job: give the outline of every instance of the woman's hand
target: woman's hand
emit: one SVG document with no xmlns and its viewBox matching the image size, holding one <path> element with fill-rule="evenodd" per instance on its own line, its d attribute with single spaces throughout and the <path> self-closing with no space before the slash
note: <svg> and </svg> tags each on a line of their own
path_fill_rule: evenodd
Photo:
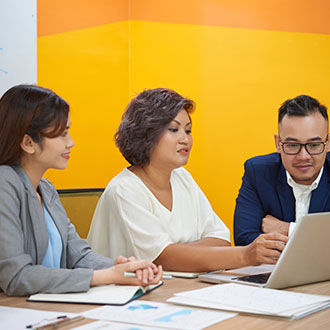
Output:
<svg viewBox="0 0 330 330">
<path fill-rule="evenodd" d="M 258 265 L 264 263 L 271 264 L 275 264 L 280 256 L 288 240 L 287 236 L 277 233 L 271 233 L 267 234 L 262 234 L 256 238 L 253 242 L 248 245 L 245 250 L 247 263 L 249 265 Z"/>
<path fill-rule="evenodd" d="M 152 284 L 157 284 L 160 280 L 163 272 L 161 266 L 158 267 L 150 261 L 144 260 L 137 260 L 133 257 L 127 258 L 119 256 L 115 259 L 114 266 L 106 269 L 95 270 L 91 281 L 91 286 L 101 285 L 108 284 L 120 284 L 133 285 L 146 286 Z M 123 276 L 125 272 L 136 272 L 136 278 L 131 278 Z"/>
<path fill-rule="evenodd" d="M 146 282 L 149 276 L 150 280 L 151 279 L 155 276 L 154 275 L 152 272 L 149 274 L 149 270 L 147 273 L 146 270 L 139 269 L 137 270 L 136 271 L 136 277 L 144 282 Z M 115 260 L 113 265 L 122 264 L 133 261 L 137 261 L 137 259 L 133 256 L 129 257 L 129 258 L 121 256 L 118 256 Z"/>
<path fill-rule="evenodd" d="M 122 264 L 133 261 L 137 261 L 137 259 L 133 256 L 132 256 L 128 258 L 123 256 L 119 256 L 115 259 L 114 264 L 114 265 L 118 264 Z"/>
</svg>

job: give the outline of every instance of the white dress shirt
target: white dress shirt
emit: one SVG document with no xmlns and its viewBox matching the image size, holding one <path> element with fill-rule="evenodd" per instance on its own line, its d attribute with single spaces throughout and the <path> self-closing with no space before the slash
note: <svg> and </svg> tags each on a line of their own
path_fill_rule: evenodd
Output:
<svg viewBox="0 0 330 330">
<path fill-rule="evenodd" d="M 290 222 L 289 231 L 289 237 L 294 230 L 295 226 L 300 220 L 304 215 L 308 214 L 309 207 L 311 199 L 312 191 L 317 188 L 323 172 L 323 166 L 314 182 L 310 185 L 304 185 L 296 183 L 289 173 L 290 172 L 286 171 L 288 185 L 292 187 L 295 200 L 295 214 L 296 222 Z"/>
</svg>

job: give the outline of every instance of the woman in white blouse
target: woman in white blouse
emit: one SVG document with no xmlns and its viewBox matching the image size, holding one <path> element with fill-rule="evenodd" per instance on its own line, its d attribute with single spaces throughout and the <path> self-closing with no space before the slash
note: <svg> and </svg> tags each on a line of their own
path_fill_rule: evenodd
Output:
<svg viewBox="0 0 330 330">
<path fill-rule="evenodd" d="M 207 199 L 189 173 L 182 167 L 187 163 L 192 146 L 191 125 L 190 113 L 194 110 L 194 102 L 168 89 L 158 88 L 144 91 L 134 98 L 128 106 L 123 116 L 122 121 L 115 136 L 116 144 L 125 158 L 131 165 L 111 180 L 97 205 L 88 237 L 89 242 L 95 251 L 109 257 L 117 255 L 133 255 L 140 258 L 153 260 L 155 264 L 161 264 L 165 270 L 190 271 L 207 271 L 232 268 L 263 263 L 275 263 L 285 245 L 286 237 L 279 234 L 269 234 L 261 235 L 250 245 L 242 247 L 230 247 L 230 231 L 212 209 Z"/>
</svg>

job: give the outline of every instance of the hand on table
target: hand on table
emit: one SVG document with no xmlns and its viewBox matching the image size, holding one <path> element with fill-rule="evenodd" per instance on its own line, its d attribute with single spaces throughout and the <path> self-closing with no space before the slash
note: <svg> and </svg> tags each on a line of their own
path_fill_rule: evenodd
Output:
<svg viewBox="0 0 330 330">
<path fill-rule="evenodd" d="M 133 285 L 146 286 L 151 284 L 155 284 L 159 283 L 163 273 L 162 266 L 157 266 L 150 261 L 146 260 L 138 260 L 134 257 L 125 258 L 121 256 L 116 258 L 114 262 L 114 266 L 106 269 L 95 270 L 91 282 L 91 286 L 97 285 L 108 284 L 120 284 Z M 126 277 L 124 275 L 125 272 L 136 272 L 136 278 Z"/>
</svg>

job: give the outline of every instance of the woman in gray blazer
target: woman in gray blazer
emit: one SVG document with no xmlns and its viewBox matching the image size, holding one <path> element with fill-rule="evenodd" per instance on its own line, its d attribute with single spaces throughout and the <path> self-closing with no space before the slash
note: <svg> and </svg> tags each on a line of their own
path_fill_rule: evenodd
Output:
<svg viewBox="0 0 330 330">
<path fill-rule="evenodd" d="M 93 252 L 85 239 L 81 239 L 68 219 L 55 188 L 49 181 L 42 177 L 48 168 L 62 169 L 66 168 L 73 142 L 68 132 L 70 127 L 69 104 L 50 90 L 30 85 L 20 85 L 11 88 L 0 98 L 0 288 L 8 295 L 27 295 L 39 292 L 57 293 L 86 291 L 91 286 L 114 283 L 119 284 L 144 285 L 158 283 L 162 274 L 162 269 L 149 261 L 138 261 L 133 258 L 119 257 L 114 261 Z M 123 272 L 136 272 L 138 278 L 125 278 Z"/>
</svg>

